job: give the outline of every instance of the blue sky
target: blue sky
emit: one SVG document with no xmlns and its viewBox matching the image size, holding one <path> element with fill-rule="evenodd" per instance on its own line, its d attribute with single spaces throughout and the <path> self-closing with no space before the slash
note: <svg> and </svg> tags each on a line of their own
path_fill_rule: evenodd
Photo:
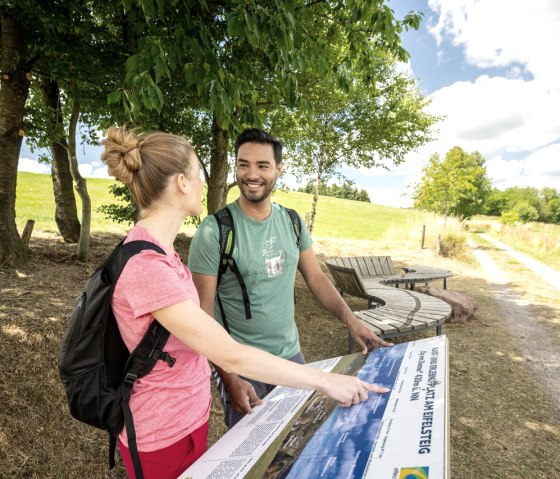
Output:
<svg viewBox="0 0 560 479">
<path fill-rule="evenodd" d="M 407 155 L 406 161 L 388 171 L 381 169 L 341 169 L 345 175 L 367 190 L 373 203 L 405 207 L 411 205 L 411 199 L 403 196 L 420 177 L 422 168 L 436 151 L 442 156 L 455 145 L 469 152 L 478 151 L 486 158 L 488 174 L 494 186 L 501 189 L 514 186 L 554 187 L 560 191 L 560 69 L 556 58 L 560 49 L 560 3 L 556 0 L 401 0 L 389 0 L 389 6 L 394 9 L 397 18 L 401 18 L 410 10 L 422 11 L 424 15 L 420 30 L 405 33 L 403 37 L 404 46 L 411 54 L 411 61 L 406 65 L 424 93 L 431 99 L 430 112 L 446 118 L 436 126 L 439 132 L 435 141 Z M 99 150 L 80 155 L 82 173 L 87 176 L 106 176 L 105 171 L 99 159 Z M 35 156 L 23 147 L 20 160 L 20 170 L 48 172 L 48 168 L 33 161 Z"/>
</svg>

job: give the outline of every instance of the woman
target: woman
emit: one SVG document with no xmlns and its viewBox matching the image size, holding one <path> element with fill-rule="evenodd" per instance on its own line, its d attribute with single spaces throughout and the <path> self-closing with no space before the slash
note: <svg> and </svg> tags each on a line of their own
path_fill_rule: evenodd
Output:
<svg viewBox="0 0 560 479">
<path fill-rule="evenodd" d="M 127 263 L 116 285 L 112 305 L 122 337 L 130 351 L 136 347 L 154 317 L 171 333 L 165 349 L 177 361 L 172 369 L 162 362 L 158 363 L 150 374 L 136 382 L 130 404 L 135 422 L 138 449 L 145 478 L 176 478 L 205 451 L 211 400 L 208 359 L 227 371 L 269 383 L 305 389 L 318 389 L 345 407 L 367 399 L 368 391 L 385 392 L 389 389 L 372 385 L 353 377 L 328 373 L 288 361 L 235 342 L 217 322 L 200 309 L 198 295 L 192 281 L 190 272 L 182 263 L 173 246 L 176 235 L 187 216 L 201 215 L 202 209 L 201 200 L 203 185 L 196 153 L 184 138 L 160 132 L 139 136 L 121 128 L 110 128 L 104 141 L 105 149 L 102 158 L 110 174 L 129 186 L 133 200 L 139 209 L 139 219 L 128 235 L 126 241 L 139 240 L 150 241 L 165 249 L 165 256 L 148 249 L 135 256 Z M 127 444 L 126 433 L 124 429 L 119 436 L 119 448 L 129 476 L 134 478 L 134 470 Z"/>
</svg>

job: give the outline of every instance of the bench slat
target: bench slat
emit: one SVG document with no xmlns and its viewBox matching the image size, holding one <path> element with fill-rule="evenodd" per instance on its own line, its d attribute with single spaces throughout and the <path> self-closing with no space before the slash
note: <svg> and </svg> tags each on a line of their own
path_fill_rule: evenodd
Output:
<svg viewBox="0 0 560 479">
<path fill-rule="evenodd" d="M 375 271 L 375 275 L 381 275 L 385 274 L 382 267 L 380 257 L 372 257 L 371 262 L 371 264 Z"/>
<path fill-rule="evenodd" d="M 366 277 L 370 275 L 367 264 L 364 258 L 362 257 L 356 257 L 355 260 L 356 266 L 354 266 L 362 277 Z"/>
</svg>

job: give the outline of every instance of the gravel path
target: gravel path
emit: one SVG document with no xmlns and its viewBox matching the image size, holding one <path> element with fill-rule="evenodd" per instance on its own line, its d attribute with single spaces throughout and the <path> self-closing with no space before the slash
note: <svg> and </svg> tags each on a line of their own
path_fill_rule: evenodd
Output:
<svg viewBox="0 0 560 479">
<path fill-rule="evenodd" d="M 553 399 L 560 409 L 560 352 L 552 342 L 547 332 L 532 316 L 527 313 L 526 302 L 514 293 L 508 286 L 510 279 L 507 272 L 498 266 L 491 256 L 479 248 L 474 243 L 470 243 L 473 253 L 479 262 L 492 288 L 492 293 L 496 299 L 513 337 L 518 339 L 520 351 L 532 367 Z M 524 254 L 518 252 L 492 238 L 485 234 L 481 234 L 482 237 L 542 277 L 548 283 L 560 289 L 560 273 Z"/>
</svg>

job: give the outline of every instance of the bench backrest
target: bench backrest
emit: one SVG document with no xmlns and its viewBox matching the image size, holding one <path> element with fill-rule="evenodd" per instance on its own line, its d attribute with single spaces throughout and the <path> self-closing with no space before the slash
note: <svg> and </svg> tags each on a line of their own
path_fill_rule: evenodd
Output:
<svg viewBox="0 0 560 479">
<path fill-rule="evenodd" d="M 350 295 L 362 298 L 368 298 L 368 295 L 362 282 L 360 277 L 357 273 L 354 268 L 339 265 L 327 260 L 325 263 L 331 274 L 337 288 L 341 294 L 346 293 Z"/>
<path fill-rule="evenodd" d="M 396 272 L 392 262 L 391 256 L 366 256 L 364 257 L 337 257 L 328 259 L 327 262 L 338 266 L 352 268 L 362 277 L 370 277 L 384 275 L 395 275 Z"/>
</svg>

